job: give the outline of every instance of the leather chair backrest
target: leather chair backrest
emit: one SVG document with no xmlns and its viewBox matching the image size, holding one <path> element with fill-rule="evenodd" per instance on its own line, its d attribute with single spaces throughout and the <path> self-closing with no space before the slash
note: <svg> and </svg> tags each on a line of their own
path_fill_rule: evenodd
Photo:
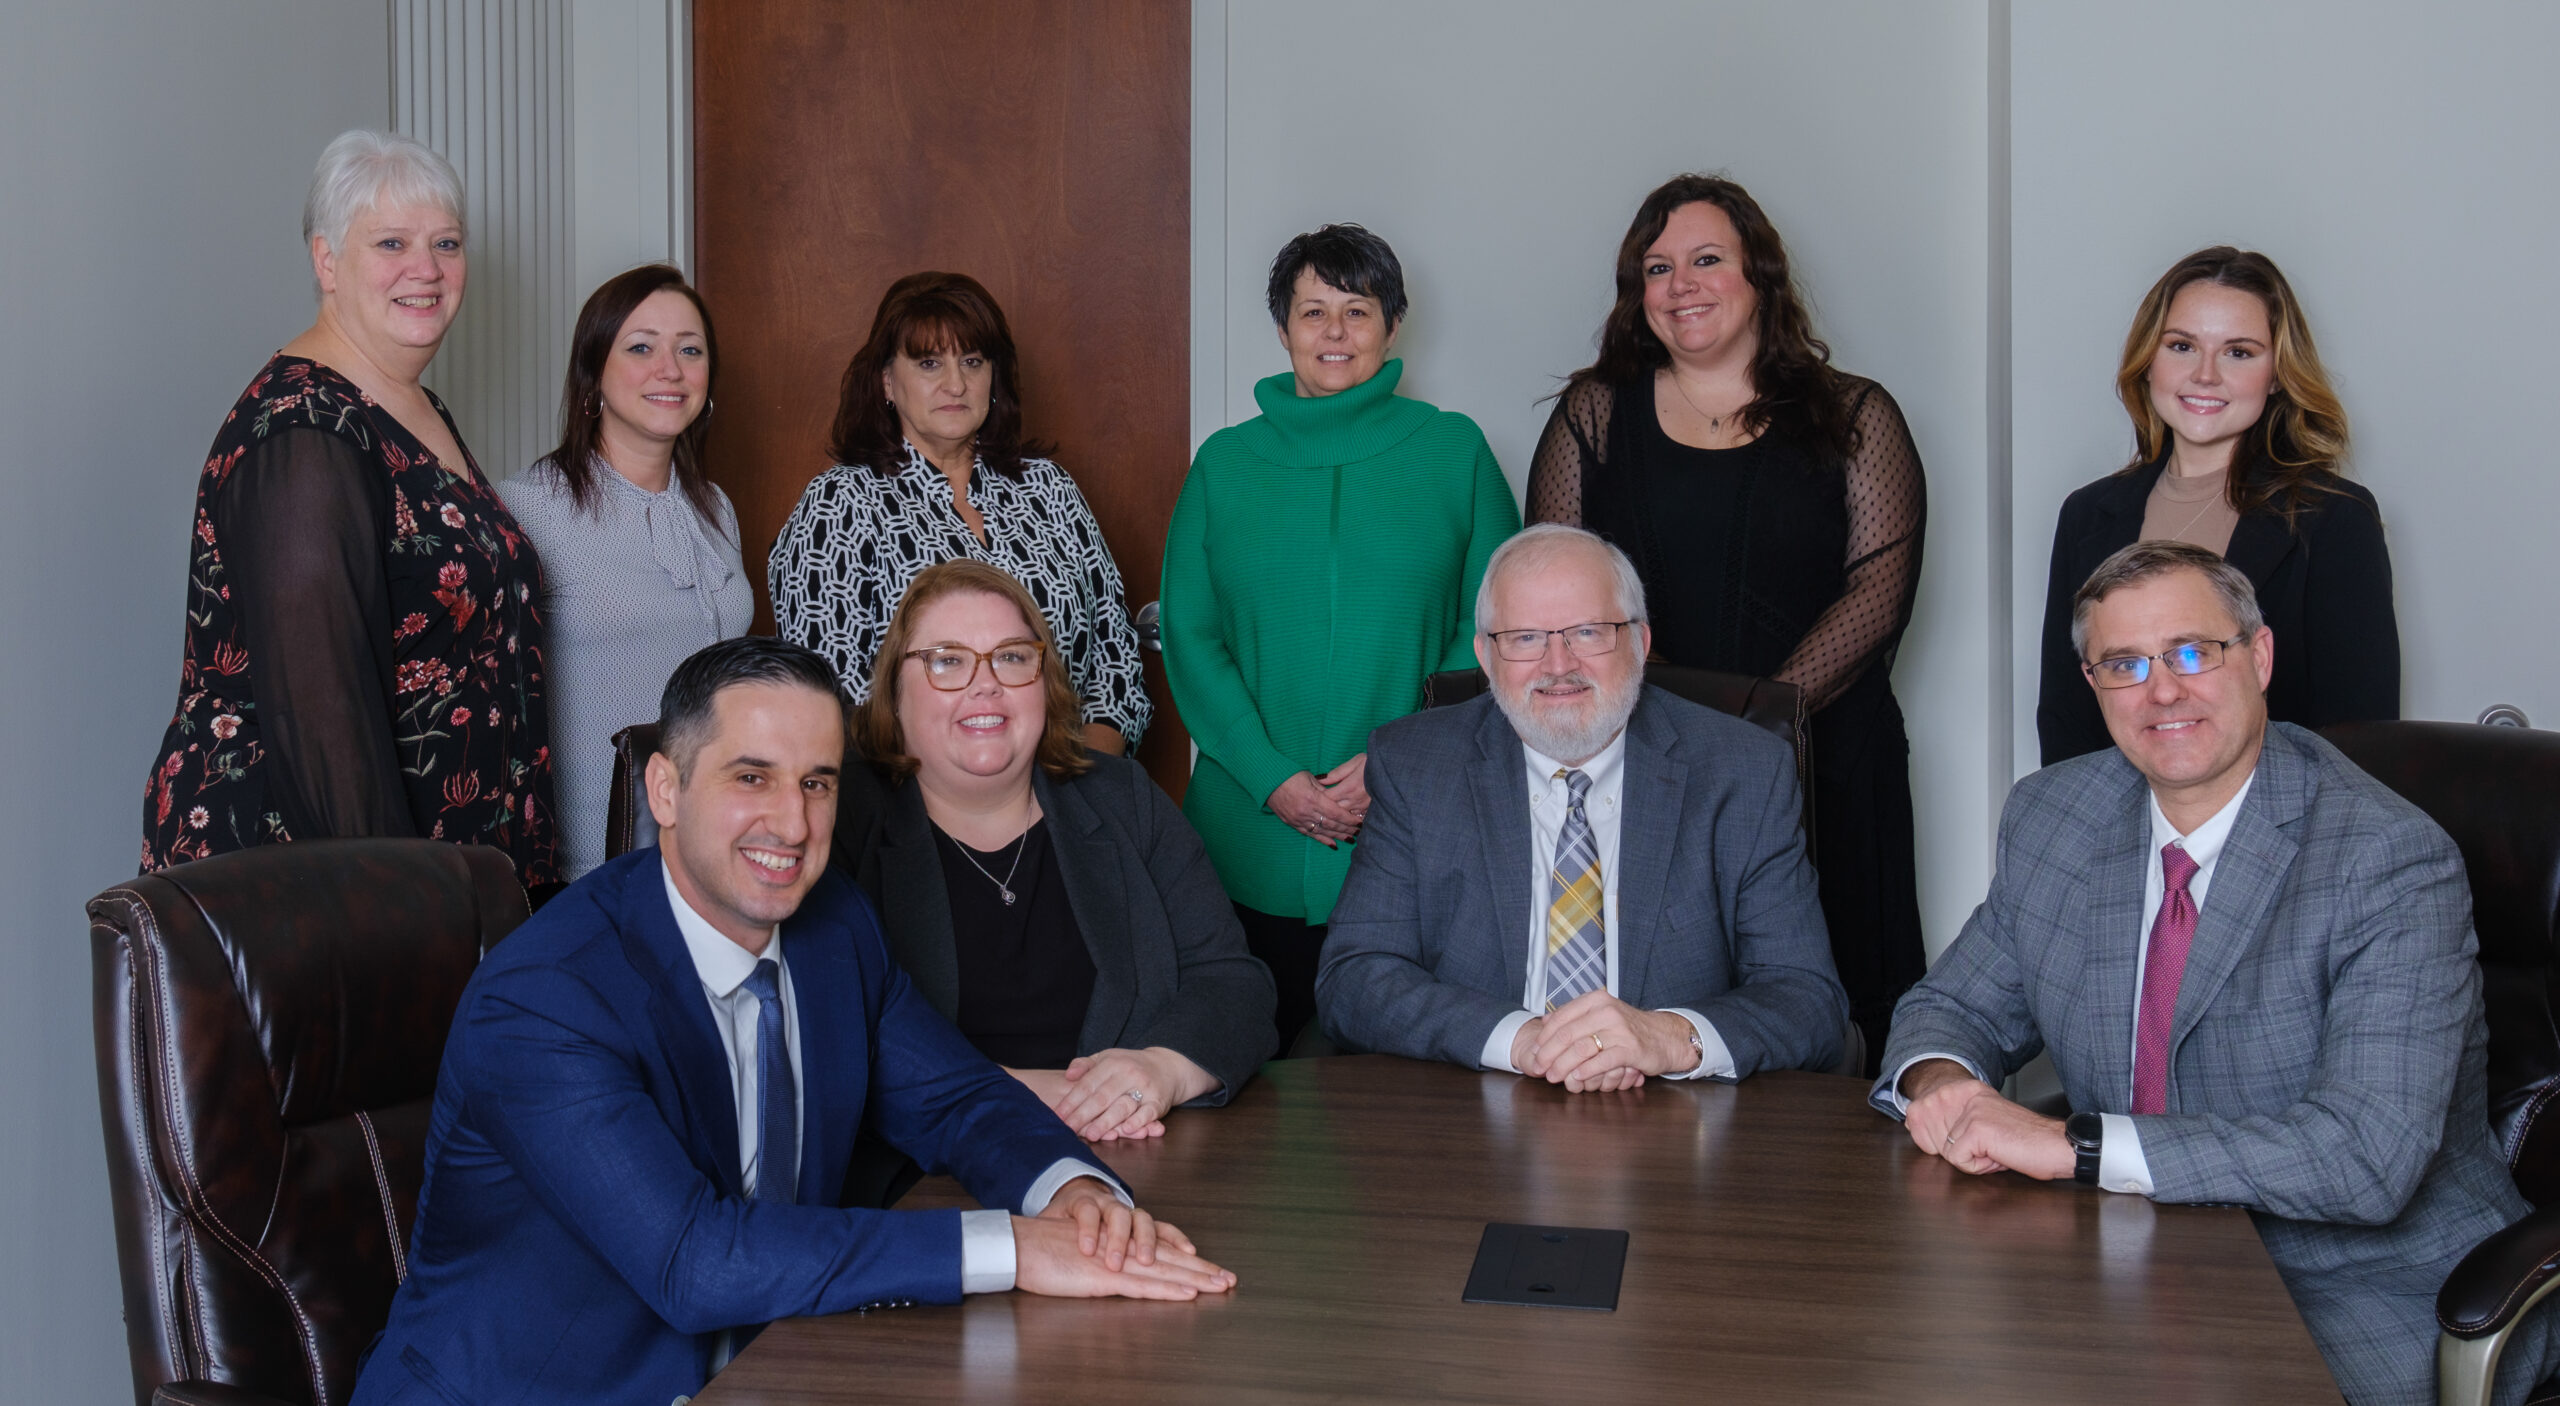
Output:
<svg viewBox="0 0 2560 1406">
<path fill-rule="evenodd" d="M 352 1391 L 358 1357 L 386 1322 L 414 1224 L 428 1118 L 446 1034 L 461 992 L 485 950 L 526 918 L 526 897 L 504 852 L 419 838 L 283 843 L 222 855 L 129 880 L 90 901 L 96 1056 L 136 1401 L 148 1403 L 156 1385 L 189 1378 L 227 1383 L 293 1402 L 343 1403 Z"/>
<path fill-rule="evenodd" d="M 2560 992 L 2560 781 L 2560 733 L 2459 723 L 2407 722 L 2339 723 L 2322 733 L 2357 765 L 2427 813 L 2455 840 L 2464 858 L 2471 887 L 2489 1034 L 2488 1087 L 2492 1123 L 2521 1193 L 2539 1207 L 2560 1200 L 2560 1032 L 2554 1021 L 2555 998 Z"/>
<path fill-rule="evenodd" d="M 1646 665 L 1645 682 L 1689 701 L 1735 715 L 1770 732 L 1788 744 L 1794 756 L 1808 847 L 1812 846 L 1814 805 L 1809 773 L 1808 726 L 1803 693 L 1798 686 L 1763 677 L 1652 662 Z M 1445 706 L 1474 698 L 1488 690 L 1488 680 L 1481 668 L 1434 673 L 1425 680 L 1423 701 L 1426 708 Z"/>
<path fill-rule="evenodd" d="M 645 793 L 645 771 L 648 758 L 658 750 L 659 730 L 656 722 L 634 724 L 613 734 L 614 761 L 607 813 L 606 859 L 618 857 L 634 848 L 657 843 L 657 827 Z"/>
</svg>

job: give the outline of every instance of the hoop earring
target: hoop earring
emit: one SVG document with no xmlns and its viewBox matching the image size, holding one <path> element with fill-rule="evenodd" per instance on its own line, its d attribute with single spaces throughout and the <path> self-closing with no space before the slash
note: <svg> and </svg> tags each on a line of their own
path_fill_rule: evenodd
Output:
<svg viewBox="0 0 2560 1406">
<path fill-rule="evenodd" d="M 699 419 L 708 419 L 716 407 L 716 401 L 707 396 L 705 406 Z"/>
<path fill-rule="evenodd" d="M 600 394 L 592 395 L 585 409 L 588 418 L 599 418 L 601 411 L 601 401 Z"/>
</svg>

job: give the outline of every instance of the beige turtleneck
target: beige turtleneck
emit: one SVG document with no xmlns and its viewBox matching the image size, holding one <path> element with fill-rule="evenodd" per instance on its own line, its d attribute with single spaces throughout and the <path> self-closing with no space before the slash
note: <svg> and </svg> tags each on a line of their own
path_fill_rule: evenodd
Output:
<svg viewBox="0 0 2560 1406">
<path fill-rule="evenodd" d="M 2224 555 L 2239 517 L 2229 503 L 2226 488 L 2228 471 L 2186 478 L 2164 469 L 2147 499 L 2140 535 L 2143 540 L 2165 539 L 2180 540 Z"/>
</svg>

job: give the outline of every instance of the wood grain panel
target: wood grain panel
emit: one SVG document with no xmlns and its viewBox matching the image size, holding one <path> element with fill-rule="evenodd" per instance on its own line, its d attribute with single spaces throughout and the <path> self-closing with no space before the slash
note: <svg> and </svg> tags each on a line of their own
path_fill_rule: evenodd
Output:
<svg viewBox="0 0 2560 1406">
<path fill-rule="evenodd" d="M 1163 539 L 1188 458 L 1189 5 L 1183 0 L 973 0 L 964 6 L 911 0 L 760 0 L 760 4 L 694 6 L 696 273 L 719 322 L 723 362 L 709 454 L 713 474 L 737 505 L 762 630 L 772 627 L 762 563 L 807 482 L 830 464 L 823 447 L 842 373 L 888 284 L 923 268 L 964 272 L 982 281 L 1005 309 L 1021 349 L 1026 429 L 1052 442 L 1091 504 L 1127 580 L 1131 607 L 1155 599 Z M 1159 712 L 1141 754 L 1176 797 L 1188 774 L 1188 746 L 1152 657 L 1148 682 Z"/>
<path fill-rule="evenodd" d="M 2166 1205 L 2013 1176 L 1969 1177 L 1917 1151 L 1898 1127 L 1866 1107 L 1864 1082 L 1802 1073 L 1763 1074 L 1737 1085 L 1656 1083 L 1621 1095 L 1569 1095 L 1541 1082 L 1377 1056 L 1275 1062 L 1226 1109 L 1179 1112 L 1162 1139 L 1098 1149 L 1147 1207 L 1180 1226 L 1241 1281 L 1235 1293 L 1180 1305 L 979 1295 L 964 1304 L 776 1323 L 697 1399 L 704 1406 L 823 1406 L 859 1402 L 1624 1402 L 1632 1401 L 2049 1403 L 2076 1400 L 2224 1403 L 2338 1402 L 2335 1388 L 2246 1212 Z M 1631 1233 L 1619 1309 L 1610 1313 L 1465 1304 L 1459 1298 L 1485 1221 L 1623 1228 Z M 908 1198 L 909 1206 L 972 1205 L 948 1180 L 931 1179 Z"/>
</svg>

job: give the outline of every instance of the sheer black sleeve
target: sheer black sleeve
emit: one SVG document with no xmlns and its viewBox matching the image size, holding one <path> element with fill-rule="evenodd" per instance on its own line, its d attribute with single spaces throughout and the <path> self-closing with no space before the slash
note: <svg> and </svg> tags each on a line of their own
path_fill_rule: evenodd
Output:
<svg viewBox="0 0 2560 1406">
<path fill-rule="evenodd" d="M 1920 458 L 1896 403 L 1879 384 L 1854 381 L 1854 441 L 1845 479 L 1849 525 L 1845 588 L 1841 597 L 1823 612 L 1774 677 L 1804 688 L 1808 710 L 1818 710 L 1836 699 L 1899 637 L 1909 620 L 1920 568 L 1925 512 L 1925 483 Z"/>
<path fill-rule="evenodd" d="M 1556 522 L 1583 527 L 1583 482 L 1586 471 L 1602 465 L 1612 411 L 1613 394 L 1609 386 L 1587 379 L 1561 394 L 1536 447 L 1525 486 L 1526 523 Z"/>
<path fill-rule="evenodd" d="M 384 534 L 389 502 L 380 470 L 348 441 L 319 430 L 289 430 L 256 443 L 227 477 L 211 507 L 248 655 L 260 730 L 270 765 L 270 797 L 297 838 L 416 835 L 391 728 L 393 657 Z"/>
</svg>

